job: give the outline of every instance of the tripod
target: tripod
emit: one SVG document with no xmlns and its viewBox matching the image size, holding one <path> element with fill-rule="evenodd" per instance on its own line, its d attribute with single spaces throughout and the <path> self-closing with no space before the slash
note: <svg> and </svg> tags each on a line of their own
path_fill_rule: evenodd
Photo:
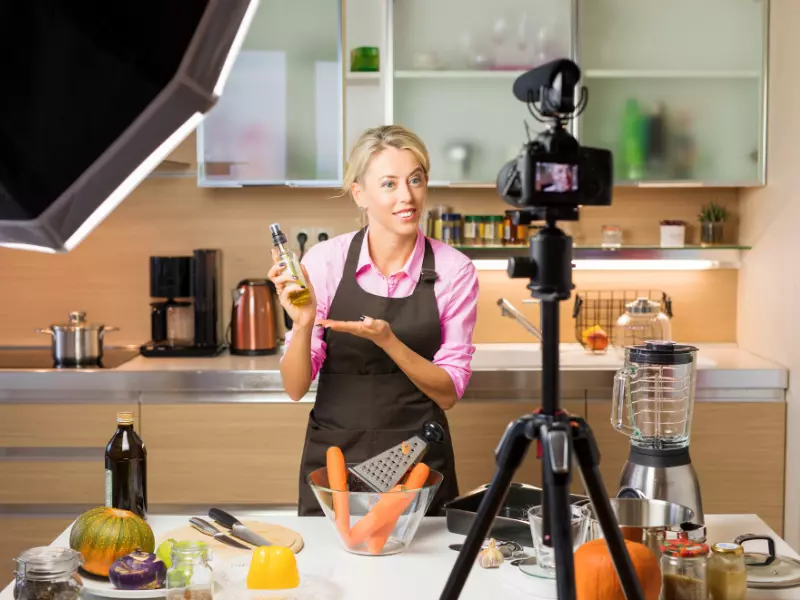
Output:
<svg viewBox="0 0 800 600">
<path fill-rule="evenodd" d="M 530 258 L 510 259 L 509 274 L 512 278 L 529 277 L 531 294 L 541 300 L 542 360 L 542 407 L 534 413 L 522 416 L 509 425 L 502 437 L 496 453 L 497 469 L 439 600 L 455 600 L 459 596 L 482 544 L 503 501 L 515 472 L 521 464 L 530 443 L 537 440 L 543 475 L 543 542 L 554 549 L 558 600 L 575 600 L 576 595 L 569 493 L 573 449 L 589 496 L 600 524 L 625 595 L 628 600 L 644 600 L 643 593 L 605 490 L 599 470 L 599 453 L 589 425 L 581 418 L 568 415 L 559 408 L 559 302 L 569 298 L 572 287 L 572 240 L 556 227 L 556 220 L 577 220 L 578 208 L 571 205 L 531 209 L 516 214 L 515 225 L 543 219 L 547 225 L 530 239 Z"/>
</svg>

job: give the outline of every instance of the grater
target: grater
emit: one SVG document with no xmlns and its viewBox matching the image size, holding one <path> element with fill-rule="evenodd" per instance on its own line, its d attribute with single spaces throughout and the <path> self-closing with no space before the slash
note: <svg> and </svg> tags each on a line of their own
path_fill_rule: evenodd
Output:
<svg viewBox="0 0 800 600">
<path fill-rule="evenodd" d="M 439 423 L 432 421 L 427 421 L 423 427 L 422 433 L 414 436 L 387 450 L 375 456 L 349 468 L 350 472 L 373 490 L 379 492 L 387 492 L 399 483 L 411 467 L 423 458 L 430 443 L 441 443 L 444 439 L 444 430 Z"/>
</svg>

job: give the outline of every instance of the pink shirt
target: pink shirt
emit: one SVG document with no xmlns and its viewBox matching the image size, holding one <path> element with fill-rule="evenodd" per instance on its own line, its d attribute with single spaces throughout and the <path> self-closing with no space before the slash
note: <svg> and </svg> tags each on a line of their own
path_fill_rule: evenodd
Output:
<svg viewBox="0 0 800 600">
<path fill-rule="evenodd" d="M 447 371 L 453 380 L 457 396 L 461 398 L 471 376 L 470 364 L 474 349 L 472 338 L 477 315 L 478 282 L 476 269 L 470 259 L 457 250 L 438 240 L 427 238 L 433 250 L 437 275 L 434 290 L 440 317 L 442 344 L 432 362 Z M 357 232 L 353 231 L 314 245 L 302 259 L 317 297 L 317 320 L 327 318 L 329 309 L 342 277 L 349 245 Z M 385 297 L 407 297 L 413 292 L 420 275 L 424 251 L 425 236 L 420 233 L 413 251 L 405 265 L 395 274 L 385 277 L 374 264 L 369 254 L 368 236 L 364 237 L 356 272 L 356 282 L 368 293 Z M 326 345 L 323 339 L 323 329 L 315 326 L 311 344 L 312 380 L 316 377 L 326 357 Z M 292 333 L 287 331 L 285 347 L 288 348 Z"/>
</svg>

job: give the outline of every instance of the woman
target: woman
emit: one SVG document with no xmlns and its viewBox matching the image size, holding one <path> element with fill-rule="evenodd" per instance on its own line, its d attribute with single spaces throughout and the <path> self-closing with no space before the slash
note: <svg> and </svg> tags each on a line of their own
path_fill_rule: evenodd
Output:
<svg viewBox="0 0 800 600">
<path fill-rule="evenodd" d="M 288 296 L 298 285 L 279 263 L 268 272 L 280 295 L 281 304 L 294 322 L 280 366 L 284 387 L 294 401 L 307 394 L 312 380 L 319 374 L 316 402 L 309 418 L 300 471 L 298 514 L 303 516 L 324 514 L 305 480 L 309 472 L 326 465 L 326 451 L 331 445 L 340 447 L 348 463 L 362 462 L 421 432 L 426 421 L 435 420 L 445 429 L 445 441 L 431 445 L 423 461 L 445 476 L 427 514 L 441 514 L 443 503 L 459 495 L 452 444 L 445 414 L 461 397 L 469 379 L 478 289 L 476 272 L 471 260 L 450 246 L 422 235 L 419 226 L 427 196 L 429 157 L 423 142 L 409 130 L 393 125 L 367 130 L 353 147 L 342 187 L 369 216 L 369 227 L 316 244 L 304 257 L 302 267 L 311 288 L 311 302 L 300 307 L 289 303 Z"/>
</svg>

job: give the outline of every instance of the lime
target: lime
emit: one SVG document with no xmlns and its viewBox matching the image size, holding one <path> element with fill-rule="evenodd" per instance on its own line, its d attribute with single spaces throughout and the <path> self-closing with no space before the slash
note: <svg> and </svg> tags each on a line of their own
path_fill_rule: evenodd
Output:
<svg viewBox="0 0 800 600">
<path fill-rule="evenodd" d="M 172 557 L 171 559 L 173 545 L 175 544 L 175 539 L 168 539 L 161 543 L 156 550 L 156 554 L 157 558 L 161 560 L 169 570 L 172 564 Z"/>
</svg>

